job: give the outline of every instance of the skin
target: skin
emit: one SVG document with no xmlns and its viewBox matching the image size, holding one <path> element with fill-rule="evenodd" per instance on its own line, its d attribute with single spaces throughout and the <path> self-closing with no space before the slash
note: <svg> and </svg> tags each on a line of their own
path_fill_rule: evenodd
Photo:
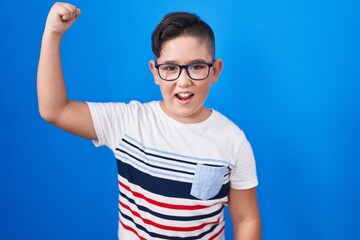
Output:
<svg viewBox="0 0 360 240">
<path fill-rule="evenodd" d="M 242 239 L 251 240 L 261 240 L 261 222 L 256 193 L 256 188 L 249 189 L 245 190 L 238 190 L 230 188 L 229 197 L 229 201 L 228 205 L 230 214 L 232 220 L 234 240 L 244 240 Z"/>
<path fill-rule="evenodd" d="M 199 81 L 192 80 L 188 75 L 184 68 L 180 76 L 176 81 L 165 81 L 160 78 L 154 61 L 150 61 L 149 66 L 154 78 L 156 84 L 159 85 L 164 101 L 161 102 L 161 106 L 164 111 L 165 112 L 174 119 L 184 123 L 197 123 L 203 121 L 211 114 L 210 110 L 204 107 L 204 103 L 208 95 L 211 85 L 217 82 L 219 76 L 222 69 L 222 60 L 218 59 L 210 70 L 210 74 L 206 79 Z M 209 51 L 206 42 L 194 37 L 183 35 L 168 41 L 163 46 L 160 57 L 157 60 L 158 63 L 174 63 L 182 65 L 197 62 L 204 62 L 211 63 L 213 60 L 213 56 Z M 175 95 L 181 93 L 185 93 L 192 94 L 192 97 L 187 101 L 181 101 Z"/>
<path fill-rule="evenodd" d="M 55 3 L 49 13 L 43 35 L 37 78 L 37 87 L 39 111 L 43 119 L 64 130 L 82 137 L 97 140 L 96 134 L 88 106 L 85 102 L 74 101 L 67 98 L 66 90 L 61 63 L 60 52 L 61 40 L 64 34 L 72 25 L 80 15 L 80 10 L 71 4 L 65 3 Z M 156 69 L 154 60 L 149 62 L 149 66 L 154 78 L 155 84 L 159 85 L 164 100 L 160 104 L 165 113 L 176 120 L 185 123 L 197 123 L 205 120 L 211 114 L 211 110 L 205 108 L 204 104 L 212 84 L 217 82 L 223 65 L 219 58 L 210 71 L 208 78 L 197 82 L 189 78 L 187 72 L 183 70 L 178 80 L 170 82 L 161 80 Z M 229 208 L 232 221 L 235 240 L 246 239 L 246 240 L 261 239 L 261 233 L 260 218 L 256 194 L 256 188 L 245 190 L 229 189 Z M 199 61 L 211 63 L 213 58 L 205 43 L 194 37 L 182 35 L 165 43 L 162 49 L 161 56 L 157 59 L 157 63 L 167 63 L 188 64 Z M 191 93 L 191 98 L 184 101 L 176 97 L 180 93 Z"/>
<path fill-rule="evenodd" d="M 66 87 L 64 81 L 60 55 L 60 47 L 63 34 L 68 30 L 80 15 L 80 10 L 71 4 L 65 3 L 55 3 L 51 9 L 48 15 L 43 35 L 37 77 L 37 87 L 39 111 L 42 118 L 54 125 L 76 135 L 87 138 L 96 140 L 97 138 L 88 106 L 85 102 L 74 101 L 67 98 Z"/>
</svg>

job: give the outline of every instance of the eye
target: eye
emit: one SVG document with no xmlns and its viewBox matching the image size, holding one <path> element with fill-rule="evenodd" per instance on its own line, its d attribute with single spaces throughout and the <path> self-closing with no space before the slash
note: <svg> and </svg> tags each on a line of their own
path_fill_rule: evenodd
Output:
<svg viewBox="0 0 360 240">
<path fill-rule="evenodd" d="M 172 72 L 172 71 L 176 71 L 178 70 L 178 66 L 174 65 L 163 65 L 159 68 L 163 71 Z"/>
<path fill-rule="evenodd" d="M 190 69 L 195 71 L 199 71 L 204 69 L 207 68 L 207 65 L 202 63 L 198 63 L 190 65 Z"/>
</svg>

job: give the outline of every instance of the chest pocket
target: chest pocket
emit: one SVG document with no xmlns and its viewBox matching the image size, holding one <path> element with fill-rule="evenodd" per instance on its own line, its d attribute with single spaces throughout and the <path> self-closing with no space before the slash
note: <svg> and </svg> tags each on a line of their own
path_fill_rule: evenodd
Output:
<svg viewBox="0 0 360 240">
<path fill-rule="evenodd" d="M 224 176 L 227 170 L 227 166 L 210 166 L 201 164 L 197 164 L 196 170 L 195 171 L 194 180 L 192 185 L 190 194 L 195 197 L 202 200 L 207 200 L 217 195 L 222 187 L 224 180 Z"/>
</svg>

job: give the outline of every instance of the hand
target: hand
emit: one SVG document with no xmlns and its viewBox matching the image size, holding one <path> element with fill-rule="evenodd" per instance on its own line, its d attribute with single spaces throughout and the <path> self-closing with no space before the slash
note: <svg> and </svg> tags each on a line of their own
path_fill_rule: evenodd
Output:
<svg viewBox="0 0 360 240">
<path fill-rule="evenodd" d="M 54 4 L 50 10 L 46 21 L 45 32 L 49 32 L 54 33 L 60 36 L 62 36 L 72 25 L 77 19 L 79 17 L 80 13 L 80 9 L 68 3 L 63 3 L 59 2 Z"/>
</svg>

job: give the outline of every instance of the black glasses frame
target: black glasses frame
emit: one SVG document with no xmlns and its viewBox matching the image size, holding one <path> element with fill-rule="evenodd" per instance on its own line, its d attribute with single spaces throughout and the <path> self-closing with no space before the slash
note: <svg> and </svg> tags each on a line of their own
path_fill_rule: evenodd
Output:
<svg viewBox="0 0 360 240">
<path fill-rule="evenodd" d="M 192 80 L 199 81 L 206 79 L 209 75 L 210 71 L 210 68 L 213 67 L 214 64 L 216 60 L 213 60 L 212 63 L 200 62 L 196 62 L 191 64 L 185 65 L 183 65 L 171 63 L 158 64 L 155 60 L 155 68 L 157 68 L 159 77 L 163 80 L 166 81 L 173 81 L 177 80 L 180 76 L 182 71 L 182 69 L 186 69 L 186 71 L 188 75 Z M 205 64 L 209 67 L 208 70 L 206 77 L 199 79 L 192 78 L 191 75 L 188 70 L 189 66 L 197 65 L 198 64 Z M 179 67 L 180 69 L 178 76 L 176 78 L 168 80 L 169 79 L 165 79 L 161 76 L 159 68 L 165 65 L 173 65 Z"/>
</svg>

